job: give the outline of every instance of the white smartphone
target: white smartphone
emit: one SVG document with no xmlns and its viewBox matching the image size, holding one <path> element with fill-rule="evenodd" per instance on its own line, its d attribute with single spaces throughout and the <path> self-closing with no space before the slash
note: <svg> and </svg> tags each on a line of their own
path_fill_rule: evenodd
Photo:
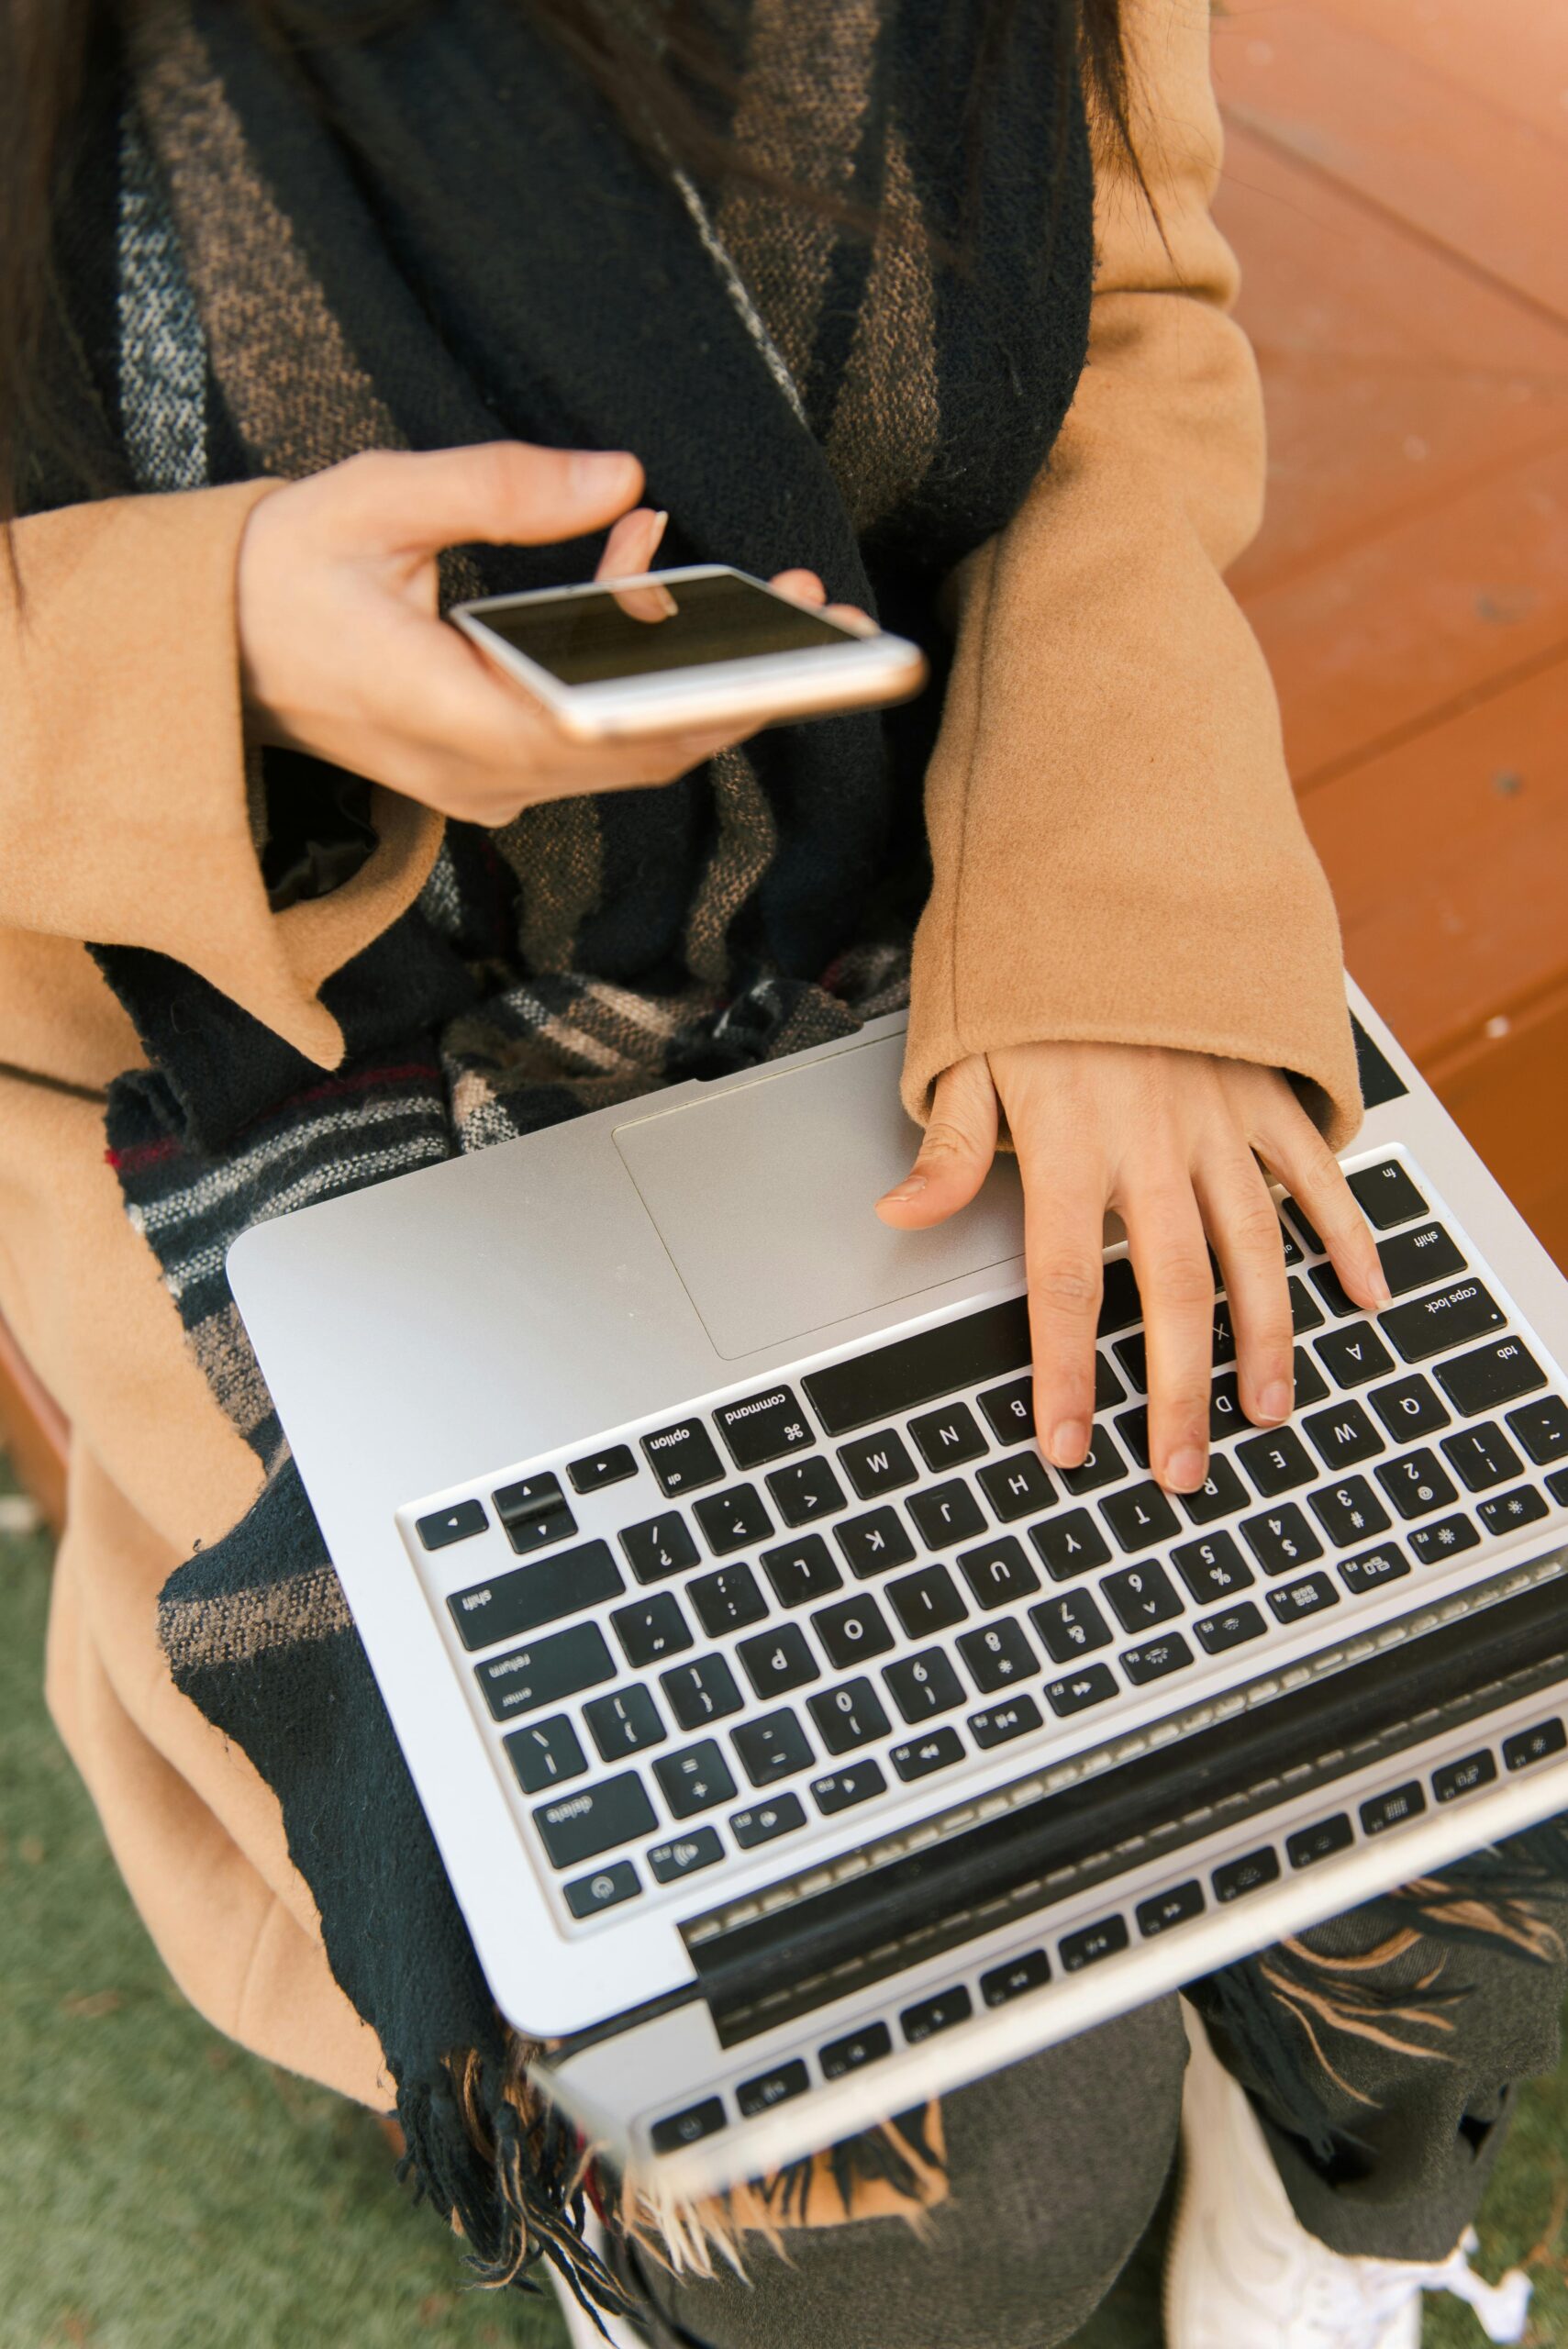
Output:
<svg viewBox="0 0 1568 2349">
<path fill-rule="evenodd" d="M 928 665 L 916 644 L 873 629 L 862 633 L 792 601 L 756 578 L 724 565 L 695 565 L 580 586 L 490 597 L 453 607 L 449 618 L 503 670 L 528 687 L 572 740 L 589 742 L 747 726 L 903 700 L 921 689 Z"/>
</svg>

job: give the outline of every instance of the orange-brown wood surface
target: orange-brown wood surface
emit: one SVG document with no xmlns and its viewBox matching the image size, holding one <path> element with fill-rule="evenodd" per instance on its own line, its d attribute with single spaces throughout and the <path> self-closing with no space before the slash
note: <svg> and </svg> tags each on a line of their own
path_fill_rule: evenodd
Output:
<svg viewBox="0 0 1568 2349">
<path fill-rule="evenodd" d="M 1520 0 L 1229 0 L 1215 16 L 1215 64 L 1229 139 L 1219 216 L 1244 267 L 1241 315 L 1260 354 L 1272 429 L 1269 518 L 1235 579 L 1279 682 L 1292 775 L 1340 905 L 1349 964 L 1558 1259 L 1568 1265 L 1568 8 Z"/>
</svg>

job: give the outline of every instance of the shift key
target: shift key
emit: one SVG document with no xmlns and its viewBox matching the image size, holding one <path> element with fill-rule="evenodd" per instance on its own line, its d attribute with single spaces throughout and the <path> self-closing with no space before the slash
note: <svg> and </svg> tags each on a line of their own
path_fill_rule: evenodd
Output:
<svg viewBox="0 0 1568 2349">
<path fill-rule="evenodd" d="M 1506 1317 L 1483 1285 L 1473 1278 L 1458 1281 L 1433 1294 L 1391 1308 L 1379 1316 L 1379 1326 L 1407 1362 L 1419 1362 L 1502 1327 Z"/>
<path fill-rule="evenodd" d="M 556 1556 L 507 1571 L 449 1597 L 448 1604 L 464 1645 L 472 1650 L 495 1644 L 622 1593 L 623 1578 L 605 1541 L 595 1540 Z"/>
<path fill-rule="evenodd" d="M 476 1667 L 476 1675 L 493 1716 L 499 1720 L 522 1715 L 615 1676 L 617 1669 L 599 1628 L 593 1624 L 581 1624 L 492 1658 Z"/>
</svg>

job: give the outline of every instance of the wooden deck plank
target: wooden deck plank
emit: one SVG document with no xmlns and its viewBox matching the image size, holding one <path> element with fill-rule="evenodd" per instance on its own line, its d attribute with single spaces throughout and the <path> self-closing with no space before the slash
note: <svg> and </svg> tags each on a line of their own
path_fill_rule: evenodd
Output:
<svg viewBox="0 0 1568 2349">
<path fill-rule="evenodd" d="M 1342 184 L 1531 303 L 1568 323 L 1568 238 L 1563 237 L 1564 161 L 1561 146 L 1527 120 L 1380 37 L 1381 19 L 1355 26 L 1304 0 L 1276 0 L 1266 13 L 1219 20 L 1213 48 L 1220 100 L 1231 117 Z"/>
<path fill-rule="evenodd" d="M 1568 148 L 1568 11 L 1552 0 L 1376 0 L 1375 27 L 1379 37 L 1424 67 L 1477 95 L 1500 110 L 1530 123 L 1539 132 Z M 1265 38 L 1275 0 L 1236 0 L 1222 13 Z M 1364 31 L 1369 22 L 1368 0 L 1312 0 L 1318 10 Z"/>
<path fill-rule="evenodd" d="M 1568 1269 L 1568 984 L 1517 1018 L 1497 1023 L 1497 1032 L 1482 1037 L 1426 1072 L 1447 1107 L 1558 1264 Z"/>
</svg>

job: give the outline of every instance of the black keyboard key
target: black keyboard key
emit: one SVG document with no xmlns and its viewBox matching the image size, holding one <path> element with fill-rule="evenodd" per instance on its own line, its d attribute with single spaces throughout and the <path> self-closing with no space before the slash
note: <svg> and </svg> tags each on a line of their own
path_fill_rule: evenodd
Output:
<svg viewBox="0 0 1568 2349">
<path fill-rule="evenodd" d="M 1049 1960 L 1044 1950 L 1037 1949 L 1007 1960 L 982 1975 L 979 1985 L 982 1998 L 987 2007 L 997 2007 L 1048 1983 L 1051 1978 Z"/>
<path fill-rule="evenodd" d="M 1255 1578 L 1231 1535 L 1225 1531 L 1205 1538 L 1179 1545 L 1171 1553 L 1172 1560 L 1195 1601 L 1200 1606 L 1213 1605 L 1251 1586 Z"/>
<path fill-rule="evenodd" d="M 1385 1452 L 1386 1443 L 1358 1402 L 1349 1401 L 1311 1415 L 1305 1422 L 1306 1432 L 1331 1473 L 1336 1473 Z"/>
<path fill-rule="evenodd" d="M 1340 1596 L 1326 1573 L 1315 1572 L 1269 1590 L 1267 1597 L 1271 1609 L 1280 1622 L 1287 1625 L 1338 1603 Z"/>
<path fill-rule="evenodd" d="M 1215 1376 L 1210 1385 L 1209 1430 L 1211 1442 L 1218 1442 L 1237 1434 L 1248 1424 L 1240 1399 L 1238 1372 L 1225 1371 Z"/>
<path fill-rule="evenodd" d="M 716 1829 L 706 1824 L 682 1836 L 651 1846 L 645 1856 L 657 1883 L 674 1882 L 720 1862 L 725 1851 Z"/>
<path fill-rule="evenodd" d="M 1028 1451 L 1014 1453 L 1006 1459 L 987 1464 L 977 1471 L 977 1481 L 995 1516 L 1003 1523 L 1010 1523 L 1028 1516 L 1037 1516 L 1054 1505 L 1057 1494 L 1037 1452 Z"/>
<path fill-rule="evenodd" d="M 1307 1348 L 1297 1345 L 1294 1353 L 1294 1398 L 1296 1410 L 1299 1412 L 1326 1398 L 1330 1392 L 1327 1379 Z"/>
<path fill-rule="evenodd" d="M 907 1637 L 921 1638 L 940 1632 L 967 1619 L 968 1609 L 946 1567 L 931 1564 L 884 1586 L 885 1596 Z"/>
<path fill-rule="evenodd" d="M 1184 1604 L 1161 1565 L 1153 1562 L 1116 1571 L 1103 1578 L 1099 1592 L 1108 1601 L 1124 1631 L 1139 1634 L 1181 1615 Z"/>
<path fill-rule="evenodd" d="M 928 1548 L 940 1551 L 962 1541 L 971 1541 L 986 1530 L 984 1516 L 971 1488 L 961 1479 L 955 1478 L 910 1497 L 906 1506 Z"/>
<path fill-rule="evenodd" d="M 1321 1327 L 1325 1317 L 1321 1308 L 1305 1283 L 1298 1278 L 1290 1278 L 1286 1283 L 1293 1330 L 1298 1336 Z"/>
<path fill-rule="evenodd" d="M 1194 1492 L 1180 1495 L 1181 1502 L 1190 1520 L 1198 1524 L 1207 1524 L 1247 1507 L 1251 1498 L 1230 1460 L 1223 1455 L 1213 1455 L 1205 1483 Z"/>
<path fill-rule="evenodd" d="M 570 1912 L 577 1919 L 590 1917 L 639 1893 L 642 1886 L 631 1861 L 621 1859 L 593 1874 L 566 1885 L 563 1892 Z"/>
<path fill-rule="evenodd" d="M 1262 1888 L 1278 1880 L 1282 1871 L 1278 1856 L 1272 1847 L 1265 1846 L 1226 1863 L 1213 1870 L 1211 1879 L 1216 1898 L 1222 1903 L 1228 1903 Z"/>
<path fill-rule="evenodd" d="M 1284 1428 L 1251 1437 L 1236 1445 L 1236 1456 L 1262 1497 L 1269 1498 L 1295 1489 L 1315 1479 L 1319 1471 L 1294 1429 Z"/>
<path fill-rule="evenodd" d="M 1127 1390 L 1104 1355 L 1096 1352 L 1095 1359 L 1095 1372 L 1094 1411 L 1100 1412 L 1109 1408 L 1125 1399 Z"/>
<path fill-rule="evenodd" d="M 1324 1264 L 1313 1269 L 1309 1275 L 1313 1286 L 1329 1313 L 1337 1319 L 1345 1319 L 1361 1313 L 1362 1308 L 1348 1295 L 1332 1264 Z"/>
<path fill-rule="evenodd" d="M 1462 1512 L 1458 1512 L 1433 1524 L 1414 1528 L 1407 1538 L 1419 1565 L 1429 1566 L 1440 1564 L 1477 1545 L 1481 1538 L 1477 1527 Z"/>
<path fill-rule="evenodd" d="M 488 1521 L 483 1504 L 478 1499 L 466 1499 L 444 1509 L 429 1513 L 417 1520 L 416 1528 L 422 1544 L 428 1551 L 433 1551 L 477 1535 L 484 1531 Z"/>
<path fill-rule="evenodd" d="M 957 1563 L 978 1605 L 987 1610 L 1030 1596 L 1040 1587 L 1039 1576 L 1016 1537 L 1006 1535 L 961 1553 Z"/>
<path fill-rule="evenodd" d="M 1003 1703 L 969 1717 L 968 1727 L 977 1744 L 983 1749 L 990 1749 L 1042 1727 L 1042 1715 L 1033 1698 L 1024 1692 Z"/>
<path fill-rule="evenodd" d="M 1511 1773 L 1532 1765 L 1561 1753 L 1568 1746 L 1568 1736 L 1561 1720 L 1551 1719 L 1505 1738 L 1501 1750 L 1505 1766 Z"/>
<path fill-rule="evenodd" d="M 619 1443 L 569 1463 L 567 1474 L 574 1490 L 582 1495 L 592 1494 L 636 1475 L 636 1460 L 628 1445 Z"/>
<path fill-rule="evenodd" d="M 1533 1486 L 1522 1486 L 1509 1492 L 1493 1496 L 1478 1503 L 1477 1512 L 1485 1531 L 1493 1537 L 1502 1537 L 1545 1518 L 1549 1513 L 1549 1505 L 1544 1496 Z"/>
<path fill-rule="evenodd" d="M 881 1432 L 859 1439 L 840 1448 L 839 1459 L 858 1497 L 873 1500 L 916 1481 L 919 1471 L 897 1431 L 884 1428 Z"/>
<path fill-rule="evenodd" d="M 1178 1633 L 1171 1633 L 1124 1652 L 1120 1660 L 1129 1680 L 1136 1686 L 1143 1686 L 1193 1663 L 1192 1652 L 1185 1640 Z"/>
<path fill-rule="evenodd" d="M 1518 1338 L 1507 1338 L 1475 1349 L 1439 1366 L 1434 1375 L 1457 1410 L 1465 1417 L 1477 1417 L 1546 1385 L 1545 1375 Z"/>
<path fill-rule="evenodd" d="M 1267 1626 L 1257 1607 L 1250 1601 L 1243 1602 L 1198 1621 L 1194 1627 L 1197 1639 L 1208 1654 L 1221 1653 L 1264 1633 Z"/>
<path fill-rule="evenodd" d="M 822 2046 L 818 2057 L 824 2078 L 831 2080 L 886 2056 L 892 2050 L 891 2035 L 886 2026 L 878 2021 Z"/>
<path fill-rule="evenodd" d="M 634 1686 L 587 1702 L 584 1708 L 584 1717 L 600 1755 L 612 1763 L 664 1740 L 667 1733 L 651 1695 L 645 1687 Z"/>
<path fill-rule="evenodd" d="M 916 1555 L 915 1546 L 900 1518 L 891 1506 L 884 1506 L 859 1517 L 842 1521 L 834 1528 L 835 1536 L 853 1575 L 862 1579 L 880 1575 L 897 1565 L 912 1563 Z"/>
<path fill-rule="evenodd" d="M 1124 1553 L 1141 1552 L 1175 1535 L 1180 1530 L 1179 1520 L 1168 1497 L 1153 1481 L 1147 1480 L 1101 1500 L 1099 1508 Z"/>
<path fill-rule="evenodd" d="M 931 1995 L 904 2009 L 900 2015 L 900 2026 L 906 2044 L 917 2044 L 936 2033 L 969 2020 L 973 2013 L 973 2002 L 968 1989 L 960 1984 L 946 1991 Z"/>
<path fill-rule="evenodd" d="M 1333 1382 L 1341 1388 L 1354 1388 L 1394 1369 L 1394 1359 L 1372 1323 L 1361 1320 L 1331 1331 L 1316 1342 L 1316 1353 Z"/>
<path fill-rule="evenodd" d="M 1434 1770 L 1432 1776 L 1432 1790 L 1439 1804 L 1446 1804 L 1496 1782 L 1498 1774 L 1496 1764 L 1489 1750 L 1481 1749 L 1471 1754 Z"/>
<path fill-rule="evenodd" d="M 1146 1405 L 1140 1405 L 1128 1411 L 1118 1414 L 1114 1423 L 1118 1437 L 1126 1452 L 1137 1467 L 1147 1470 L 1151 1463 L 1151 1447 L 1149 1432 L 1149 1412 Z"/>
<path fill-rule="evenodd" d="M 1451 1416 L 1426 1376 L 1417 1373 L 1370 1391 L 1367 1399 L 1396 1442 L 1435 1432 L 1451 1425 Z"/>
<path fill-rule="evenodd" d="M 693 1646 L 693 1637 L 675 1598 L 670 1593 L 662 1593 L 613 1611 L 610 1620 L 631 1665 L 646 1670 Z"/>
<path fill-rule="evenodd" d="M 1389 1542 L 1339 1563 L 1339 1572 L 1348 1590 L 1354 1596 L 1364 1595 L 1408 1574 L 1411 1566 L 1397 1542 Z"/>
<path fill-rule="evenodd" d="M 589 1766 L 573 1725 L 565 1715 L 560 1715 L 515 1731 L 504 1741 L 508 1758 L 524 1793 L 536 1795 L 583 1774 Z"/>
<path fill-rule="evenodd" d="M 1568 1508 L 1568 1467 L 1551 1473 L 1545 1480 L 1548 1491 L 1556 1506 Z"/>
<path fill-rule="evenodd" d="M 1228 1300 L 1222 1298 L 1216 1301 L 1212 1324 L 1212 1362 L 1215 1368 L 1219 1368 L 1236 1360 L 1237 1348 L 1230 1307 Z M 1286 1244 L 1286 1264 L 1301 1262 L 1300 1252 L 1282 1224 L 1282 1237 Z"/>
<path fill-rule="evenodd" d="M 960 1401 L 911 1419 L 908 1428 L 929 1469 L 940 1472 L 982 1456 L 989 1448 L 986 1439 L 967 1405 Z"/>
<path fill-rule="evenodd" d="M 1363 1832 L 1371 1837 L 1404 1823 L 1408 1819 L 1423 1814 L 1427 1808 L 1424 1792 L 1418 1782 L 1412 1780 L 1386 1794 L 1362 1803 L 1360 1813 Z"/>
<path fill-rule="evenodd" d="M 1325 1252 L 1323 1241 L 1302 1207 L 1294 1197 L 1286 1197 L 1281 1203 L 1285 1214 L 1287 1228 L 1293 1226 L 1309 1253 L 1320 1255 Z"/>
<path fill-rule="evenodd" d="M 737 2090 L 737 2103 L 742 2118 L 754 2117 L 782 2102 L 806 2092 L 810 2085 L 805 2063 L 798 2058 L 789 2060 L 768 2072 L 740 2084 Z"/>
<path fill-rule="evenodd" d="M 1106 1263 L 1104 1267 L 1102 1300 L 1097 1321 L 1097 1334 L 1103 1338 L 1138 1323 L 1143 1319 L 1142 1305 L 1130 1257 L 1122 1257 Z"/>
<path fill-rule="evenodd" d="M 956 1731 L 945 1725 L 891 1749 L 890 1760 L 901 1780 L 910 1782 L 956 1764 L 963 1758 L 964 1749 Z"/>
<path fill-rule="evenodd" d="M 1140 1934 L 1146 1938 L 1151 1938 L 1203 1913 L 1206 1904 L 1201 1885 L 1194 1879 L 1151 1896 L 1138 1905 L 1135 1915 Z"/>
<path fill-rule="evenodd" d="M 775 1530 L 763 1502 L 754 1487 L 743 1485 L 697 1500 L 693 1507 L 710 1551 L 720 1557 L 769 1538 Z"/>
<path fill-rule="evenodd" d="M 1038 1671 L 1038 1661 L 1021 1627 L 1009 1617 L 962 1635 L 956 1645 L 981 1694 L 987 1695 L 1031 1676 Z"/>
<path fill-rule="evenodd" d="M 1392 1521 L 1365 1478 L 1356 1476 L 1309 1496 L 1309 1502 L 1334 1547 L 1349 1548 L 1388 1531 Z"/>
<path fill-rule="evenodd" d="M 1500 1327 L 1506 1318 L 1481 1282 L 1469 1279 L 1455 1283 L 1433 1295 L 1389 1308 L 1379 1317 L 1379 1326 L 1407 1363 L 1418 1363 Z M 1458 1400 L 1462 1412 L 1482 1411 L 1508 1397 L 1484 1393 L 1475 1404 Z"/>
<path fill-rule="evenodd" d="M 694 1578 L 687 1586 L 687 1593 L 709 1638 L 715 1638 L 762 1620 L 768 1613 L 768 1606 L 750 1567 L 738 1564 Z"/>
<path fill-rule="evenodd" d="M 868 1758 L 811 1781 L 811 1792 L 817 1806 L 824 1815 L 830 1816 L 874 1798 L 886 1791 L 886 1780 L 877 1763 Z"/>
<path fill-rule="evenodd" d="M 801 1383 L 829 1436 L 838 1436 L 895 1417 L 950 1394 L 1023 1371 L 1031 1361 L 1027 1297 L 1020 1297 L 919 1332 L 806 1376 Z"/>
<path fill-rule="evenodd" d="M 786 1622 L 739 1642 L 739 1658 L 758 1697 L 766 1699 L 780 1696 L 820 1677 L 819 1669 L 798 1623 Z"/>
<path fill-rule="evenodd" d="M 1440 1224 L 1431 1221 L 1378 1243 L 1378 1252 L 1389 1287 L 1396 1297 L 1446 1281 L 1465 1270 L 1464 1253 Z"/>
<path fill-rule="evenodd" d="M 931 1648 L 883 1667 L 883 1676 L 905 1721 L 917 1726 L 935 1715 L 953 1709 L 963 1701 L 963 1690 L 950 1658 L 940 1648 Z"/>
<path fill-rule="evenodd" d="M 1456 1489 L 1430 1450 L 1424 1448 L 1383 1464 L 1376 1471 L 1377 1478 L 1402 1519 L 1411 1520 L 1427 1515 L 1436 1508 L 1446 1508 L 1457 1498 Z"/>
<path fill-rule="evenodd" d="M 1113 1634 L 1090 1593 L 1079 1588 L 1029 1608 L 1029 1618 L 1052 1663 L 1069 1664 L 1080 1655 L 1111 1644 Z"/>
<path fill-rule="evenodd" d="M 1267 1576 L 1284 1575 L 1323 1556 L 1323 1546 L 1299 1508 L 1295 1503 L 1286 1503 L 1275 1509 L 1268 1510 L 1242 1521 L 1240 1531 Z"/>
<path fill-rule="evenodd" d="M 1062 1513 L 1029 1529 L 1029 1537 L 1052 1579 L 1059 1581 L 1068 1580 L 1109 1562 L 1112 1552 L 1088 1510 L 1078 1508 Z"/>
<path fill-rule="evenodd" d="M 842 1575 L 821 1536 L 812 1533 L 762 1553 L 759 1561 L 782 1605 L 790 1609 L 826 1598 L 842 1586 Z"/>
<path fill-rule="evenodd" d="M 713 1419 L 737 1467 L 744 1473 L 810 1446 L 816 1440 L 792 1388 L 782 1385 L 744 1399 L 715 1408 Z"/>
<path fill-rule="evenodd" d="M 833 1666 L 841 1670 L 852 1669 L 863 1661 L 889 1651 L 894 1645 L 894 1637 L 873 1598 L 868 1593 L 819 1610 L 810 1619 Z"/>
<path fill-rule="evenodd" d="M 477 1650 L 579 1612 L 622 1591 L 626 1586 L 606 1542 L 596 1540 L 550 1559 L 508 1571 L 449 1597 L 449 1607 L 465 1648 Z"/>
<path fill-rule="evenodd" d="M 869 1679 L 861 1677 L 809 1698 L 808 1708 L 827 1751 L 834 1755 L 851 1751 L 887 1733 L 891 1725 Z"/>
<path fill-rule="evenodd" d="M 1119 1480 L 1127 1472 L 1127 1464 L 1108 1433 L 1097 1427 L 1093 1429 L 1090 1449 L 1077 1467 L 1059 1471 L 1067 1491 L 1075 1497 L 1081 1497 Z"/>
<path fill-rule="evenodd" d="M 663 1494 L 669 1497 L 720 1480 L 724 1473 L 723 1464 L 703 1420 L 690 1418 L 641 1439 L 643 1451 Z"/>
<path fill-rule="evenodd" d="M 648 1584 L 685 1569 L 698 1563 L 699 1553 L 688 1525 L 678 1512 L 672 1511 L 623 1530 L 618 1538 L 638 1582 Z"/>
<path fill-rule="evenodd" d="M 674 1754 L 661 1757 L 653 1763 L 654 1773 L 673 1816 L 681 1820 L 734 1798 L 736 1786 L 718 1744 L 711 1738 Z"/>
<path fill-rule="evenodd" d="M 770 1472 L 766 1480 L 773 1500 L 785 1524 L 793 1528 L 803 1526 L 833 1514 L 846 1505 L 846 1496 L 828 1461 L 822 1454 L 814 1454 Z"/>
<path fill-rule="evenodd" d="M 1396 1159 L 1360 1170 L 1348 1177 L 1350 1188 L 1374 1229 L 1382 1231 L 1427 1213 L 1427 1203 L 1405 1166 Z"/>
<path fill-rule="evenodd" d="M 984 1391 L 978 1397 L 979 1407 L 999 1445 L 1016 1444 L 1034 1437 L 1031 1376 L 1023 1375 Z"/>
<path fill-rule="evenodd" d="M 748 1778 L 754 1787 L 762 1787 L 809 1765 L 814 1756 L 795 1715 L 788 1708 L 783 1708 L 736 1728 L 729 1733 Z M 740 1842 L 766 1840 L 762 1835 L 747 1835 L 741 1831 L 740 1814 L 731 1823 Z"/>
<path fill-rule="evenodd" d="M 692 1731 L 741 1709 L 743 1700 L 728 1661 L 721 1654 L 708 1654 L 662 1674 L 661 1686 L 682 1730 Z"/>
<path fill-rule="evenodd" d="M 1132 1389 L 1140 1394 L 1148 1394 L 1147 1341 L 1145 1332 L 1140 1330 L 1129 1336 L 1115 1341 L 1113 1350 Z"/>
<path fill-rule="evenodd" d="M 742 1849 L 751 1849 L 800 1828 L 806 1824 L 806 1812 L 798 1798 L 792 1791 L 731 1815 L 728 1824 L 737 1842 Z"/>
<path fill-rule="evenodd" d="M 1120 1953 L 1129 1947 L 1129 1937 L 1126 1922 L 1118 1916 L 1114 1916 L 1063 1936 L 1059 1944 L 1059 1954 L 1065 1971 L 1074 1972 Z"/>
<path fill-rule="evenodd" d="M 652 1831 L 659 1824 L 644 1786 L 634 1770 L 572 1792 L 535 1808 L 532 1814 L 553 1867 L 561 1870 Z"/>
<path fill-rule="evenodd" d="M 562 1496 L 558 1478 L 552 1474 L 533 1475 L 496 1490 L 491 1497 L 514 1551 L 524 1555 L 576 1535 L 577 1522 Z"/>
<path fill-rule="evenodd" d="M 1114 1697 L 1118 1692 L 1118 1685 L 1108 1666 L 1102 1663 L 1089 1665 L 1046 1685 L 1044 1693 L 1052 1709 L 1059 1716 L 1069 1717 Z"/>
<path fill-rule="evenodd" d="M 696 2142 L 723 2129 L 726 2124 L 726 2112 L 721 2099 L 715 2095 L 691 2108 L 654 2122 L 651 2130 L 651 2142 L 655 2154 L 667 2154 Z"/>
<path fill-rule="evenodd" d="M 1299 1870 L 1318 1864 L 1351 1847 L 1354 1842 L 1354 1830 L 1349 1814 L 1341 1812 L 1296 1830 L 1286 1838 L 1285 1850 L 1292 1867 Z"/>
<path fill-rule="evenodd" d="M 492 1716 L 500 1720 L 532 1711 L 616 1676 L 617 1668 L 600 1629 L 595 1624 L 581 1624 L 491 1659 L 474 1668 Z"/>
<path fill-rule="evenodd" d="M 1568 1455 L 1568 1404 L 1553 1394 L 1507 1414 L 1507 1425 L 1533 1464 L 1549 1464 Z"/>
</svg>

